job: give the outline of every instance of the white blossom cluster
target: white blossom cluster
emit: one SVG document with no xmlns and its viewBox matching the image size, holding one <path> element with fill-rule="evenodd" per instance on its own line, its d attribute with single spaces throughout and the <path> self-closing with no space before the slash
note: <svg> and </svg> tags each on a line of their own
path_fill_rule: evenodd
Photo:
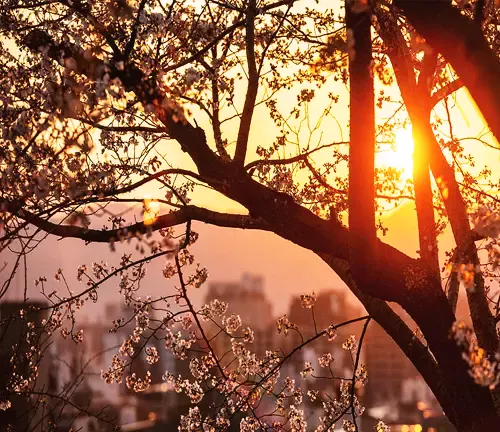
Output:
<svg viewBox="0 0 500 432">
<path fill-rule="evenodd" d="M 498 352 L 492 357 L 488 355 L 484 349 L 479 346 L 473 330 L 462 322 L 455 322 L 451 330 L 453 336 L 457 344 L 464 350 L 462 355 L 469 367 L 469 373 L 476 383 L 482 386 L 487 387 L 492 390 L 500 383 L 500 352 Z"/>
<path fill-rule="evenodd" d="M 221 431 L 229 427 L 235 414 L 240 413 L 244 415 L 240 422 L 240 431 L 274 430 L 279 431 L 284 430 L 306 432 L 308 426 L 303 407 L 305 392 L 292 377 L 282 376 L 282 368 L 294 354 L 268 350 L 262 358 L 251 349 L 255 338 L 253 330 L 244 326 L 240 316 L 229 312 L 229 305 L 215 298 L 197 310 L 193 309 L 186 296 L 188 291 L 181 288 L 177 301 L 180 306 L 184 304 L 188 307 L 176 313 L 171 313 L 161 322 L 166 349 L 180 360 L 189 363 L 189 376 L 174 375 L 166 370 L 162 378 L 171 384 L 176 392 L 187 396 L 193 406 L 187 412 L 182 414 L 179 431 Z M 365 384 L 367 379 L 365 365 L 359 365 L 350 380 L 339 381 L 339 398 L 325 397 L 316 390 L 307 390 L 307 396 L 310 401 L 321 401 L 324 411 L 316 431 L 326 431 L 342 419 L 344 431 L 354 430 L 356 418 L 364 412 L 354 389 Z M 125 381 L 129 388 L 137 392 L 146 390 L 152 381 L 149 370 L 142 379 L 133 373 L 126 375 L 127 359 L 134 355 L 145 338 L 145 331 L 152 323 L 149 313 L 150 308 L 137 305 L 135 310 L 137 326 L 123 344 L 109 369 L 101 375 L 108 383 Z M 209 412 L 202 411 L 198 404 L 204 399 L 205 395 L 214 391 L 222 396 L 222 401 Z M 269 419 L 258 415 L 258 407 L 264 399 L 274 400 L 274 414 Z M 318 364 L 329 371 L 334 365 L 334 359 L 331 353 L 327 352 L 317 357 Z M 277 324 L 277 331 L 284 333 L 292 328 L 300 333 L 300 329 L 290 323 L 286 317 L 281 317 Z M 145 346 L 147 364 L 157 363 L 160 355 L 155 347 Z M 350 336 L 342 345 L 354 355 L 358 356 L 358 345 L 354 336 Z M 316 338 L 324 336 L 331 340 L 337 336 L 337 327 L 331 325 L 317 334 Z M 306 362 L 300 374 L 303 378 L 316 379 L 311 362 Z M 312 297 L 306 295 L 301 298 L 305 308 L 314 308 Z M 230 350 L 220 350 L 215 340 L 227 340 Z M 207 336 L 211 328 L 215 328 L 217 336 Z M 200 339 L 205 348 L 200 351 Z"/>
<path fill-rule="evenodd" d="M 482 206 L 472 217 L 472 221 L 475 231 L 479 234 L 485 237 L 493 238 L 497 238 L 500 234 L 500 214 L 487 206 Z"/>
<path fill-rule="evenodd" d="M 311 294 L 304 294 L 299 297 L 301 304 L 302 307 L 309 309 L 311 309 L 314 305 L 316 301 L 316 296 L 314 292 Z"/>
</svg>

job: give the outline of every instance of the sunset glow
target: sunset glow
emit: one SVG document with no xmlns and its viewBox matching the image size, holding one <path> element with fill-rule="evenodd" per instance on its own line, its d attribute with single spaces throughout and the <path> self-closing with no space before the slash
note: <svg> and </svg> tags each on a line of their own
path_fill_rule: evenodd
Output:
<svg viewBox="0 0 500 432">
<path fill-rule="evenodd" d="M 395 134 L 395 141 L 393 146 L 382 149 L 377 155 L 377 165 L 384 167 L 391 167 L 396 169 L 402 171 L 402 178 L 406 180 L 412 176 L 412 159 L 414 143 L 413 142 L 412 132 L 410 128 L 399 128 Z"/>
<path fill-rule="evenodd" d="M 160 212 L 160 203 L 157 201 L 150 199 L 146 199 L 143 201 L 144 223 L 146 225 L 150 225 L 154 223 Z"/>
<path fill-rule="evenodd" d="M 500 239 L 500 0 L 409 1 L 327 0 L 0 0 L 0 233 L 0 422 L 8 431 L 75 430 L 82 432 L 132 431 L 227 432 L 361 432 L 500 431 Z"/>
</svg>

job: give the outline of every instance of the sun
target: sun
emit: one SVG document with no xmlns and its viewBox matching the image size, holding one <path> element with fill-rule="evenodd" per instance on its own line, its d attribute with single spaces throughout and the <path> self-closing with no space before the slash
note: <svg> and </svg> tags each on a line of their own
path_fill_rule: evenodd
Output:
<svg viewBox="0 0 500 432">
<path fill-rule="evenodd" d="M 376 164 L 378 167 L 393 168 L 401 172 L 401 179 L 404 180 L 411 179 L 413 167 L 413 153 L 414 145 L 411 128 L 399 128 L 395 133 L 395 141 L 393 145 L 388 145 L 382 146 L 380 151 L 376 154 Z"/>
<path fill-rule="evenodd" d="M 143 221 L 145 225 L 152 225 L 156 220 L 160 212 L 160 203 L 154 199 L 146 198 L 143 201 Z"/>
</svg>

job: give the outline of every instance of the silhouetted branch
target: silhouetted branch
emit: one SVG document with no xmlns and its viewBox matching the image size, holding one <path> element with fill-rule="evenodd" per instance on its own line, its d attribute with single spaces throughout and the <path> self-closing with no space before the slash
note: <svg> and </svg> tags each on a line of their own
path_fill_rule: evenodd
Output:
<svg viewBox="0 0 500 432">
<path fill-rule="evenodd" d="M 431 102 L 432 106 L 434 106 L 444 99 L 446 98 L 464 86 L 463 80 L 458 78 L 441 88 L 431 95 Z"/>
<path fill-rule="evenodd" d="M 401 9 L 410 22 L 425 40 L 451 64 L 470 92 L 495 136 L 500 139 L 500 124 L 498 120 L 500 109 L 500 62 L 491 49 L 483 34 L 480 25 L 461 14 L 458 8 L 452 6 L 450 1 L 430 1 L 398 0 L 393 3 Z"/>
<path fill-rule="evenodd" d="M 256 0 L 249 0 L 246 15 L 246 31 L 245 35 L 246 53 L 248 69 L 248 85 L 237 139 L 234 160 L 238 165 L 244 165 L 248 143 L 250 128 L 255 107 L 255 103 L 257 95 L 258 89 L 259 74 L 257 68 L 255 50 L 255 26 L 254 22 L 256 14 Z"/>
<path fill-rule="evenodd" d="M 42 218 L 25 210 L 18 211 L 18 216 L 23 219 L 50 234 L 64 238 L 78 238 L 87 242 L 105 243 L 122 241 L 131 238 L 144 235 L 162 229 L 182 224 L 192 220 L 196 220 L 217 226 L 238 228 L 245 229 L 254 229 L 270 231 L 271 227 L 264 220 L 245 215 L 228 214 L 212 211 L 198 207 L 188 205 L 168 214 L 158 216 L 151 224 L 141 222 L 118 229 L 108 230 L 100 230 L 84 228 L 78 226 L 58 224 Z"/>
</svg>

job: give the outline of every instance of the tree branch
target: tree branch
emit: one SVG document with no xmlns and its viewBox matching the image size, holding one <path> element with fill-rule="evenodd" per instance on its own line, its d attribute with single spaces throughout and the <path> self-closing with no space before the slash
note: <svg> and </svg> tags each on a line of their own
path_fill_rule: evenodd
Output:
<svg viewBox="0 0 500 432">
<path fill-rule="evenodd" d="M 247 149 L 250 129 L 253 115 L 255 108 L 255 103 L 257 95 L 259 75 L 257 69 L 255 50 L 255 24 L 254 22 L 256 14 L 256 0 L 249 0 L 246 15 L 246 34 L 245 38 L 246 46 L 246 53 L 248 68 L 248 85 L 239 129 L 237 138 L 234 162 L 240 165 L 244 165 Z"/>
<path fill-rule="evenodd" d="M 213 38 L 208 44 L 198 51 L 189 57 L 173 65 L 163 68 L 164 72 L 168 72 L 182 67 L 187 65 L 197 60 L 204 54 L 208 52 L 211 48 L 215 46 L 225 37 L 230 34 L 235 30 L 245 24 L 245 20 L 238 20 L 222 32 L 216 37 Z"/>
<path fill-rule="evenodd" d="M 449 96 L 464 86 L 464 83 L 462 79 L 458 78 L 439 89 L 431 95 L 431 104 L 433 107 L 441 101 Z"/>
<path fill-rule="evenodd" d="M 458 250 L 456 257 L 459 263 L 471 263 L 475 265 L 479 263 L 476 247 L 474 241 L 476 234 L 471 229 L 468 219 L 466 206 L 455 178 L 455 174 L 453 168 L 449 166 L 434 135 L 427 114 L 423 118 L 422 107 L 429 110 L 432 108 L 431 99 L 428 94 L 415 84 L 415 78 L 408 75 L 411 70 L 414 75 L 413 68 L 407 57 L 402 55 L 397 49 L 391 48 L 389 54 L 402 95 L 413 126 L 413 130 L 416 134 L 415 145 L 425 146 L 428 154 L 428 159 L 434 177 L 438 183 L 457 246 Z M 481 272 L 475 272 L 474 277 L 476 288 L 473 293 L 469 291 L 467 293 L 471 315 L 479 343 L 491 356 L 496 354 L 498 347 L 498 342 L 494 318 L 489 308 L 484 289 L 484 280 Z M 386 44 L 391 45 L 391 33 L 400 32 L 395 21 L 383 20 L 381 24 L 380 33 Z M 458 288 L 458 283 L 453 283 L 452 290 L 448 292 L 448 300 L 454 314 L 456 305 L 455 292 Z M 496 406 L 500 408 L 500 398 L 495 395 Z"/>
<path fill-rule="evenodd" d="M 305 160 L 307 157 L 316 152 L 337 145 L 348 144 L 348 142 L 336 142 L 328 144 L 322 145 L 298 155 L 289 158 L 277 159 L 261 159 L 253 161 L 245 165 L 245 170 L 249 170 L 257 166 L 262 165 L 284 165 L 301 161 Z"/>
<path fill-rule="evenodd" d="M 125 48 L 124 55 L 124 59 L 128 60 L 133 50 L 135 42 L 140 21 L 140 16 L 148 0 L 142 0 L 138 8 L 136 19 L 133 26 L 130 38 Z M 175 5 L 175 0 L 174 3 Z"/>
<path fill-rule="evenodd" d="M 93 121 L 80 117 L 72 117 L 76 120 L 83 123 L 93 127 L 94 128 L 110 132 L 117 132 L 121 133 L 136 132 L 159 133 L 168 133 L 167 128 L 163 127 L 141 126 L 111 126 L 103 125 L 97 122 Z"/>
<path fill-rule="evenodd" d="M 360 301 L 370 315 L 387 333 L 395 342 L 406 356 L 413 364 L 419 372 L 436 397 L 443 409 L 450 418 L 454 417 L 453 408 L 453 404 L 444 382 L 442 374 L 437 364 L 427 348 L 415 335 L 406 324 L 392 309 L 387 303 L 370 296 L 364 294 L 357 286 L 350 272 L 350 267 L 348 262 L 337 259 L 325 254 L 318 254 L 339 276 Z"/>
<path fill-rule="evenodd" d="M 103 36 L 106 42 L 113 52 L 117 57 L 121 57 L 121 52 L 116 42 L 103 24 L 102 24 L 90 13 L 90 9 L 83 7 L 82 2 L 73 1 L 65 0 L 60 0 L 60 3 L 63 4 L 71 9 L 76 12 L 88 21 L 96 30 L 99 33 Z"/>
<path fill-rule="evenodd" d="M 447 294 L 448 301 L 452 309 L 454 314 L 456 315 L 456 311 L 458 302 L 460 282 L 458 278 L 458 272 L 452 268 L 445 287 Z M 457 258 L 457 253 L 458 249 L 455 249 L 451 262 L 452 266 L 456 262 Z"/>
<path fill-rule="evenodd" d="M 459 10 L 446 1 L 431 1 L 395 0 L 395 5 L 401 9 L 409 21 L 434 49 L 443 55 L 456 71 L 467 87 L 495 136 L 500 140 L 500 124 L 498 120 L 500 113 L 500 62 L 491 49 L 482 32 L 481 26 L 461 14 Z"/>
<path fill-rule="evenodd" d="M 225 214 L 190 205 L 188 205 L 170 213 L 159 216 L 150 224 L 139 222 L 122 228 L 110 230 L 100 230 L 83 228 L 78 226 L 58 224 L 42 218 L 30 212 L 23 210 L 17 212 L 17 216 L 44 231 L 50 234 L 64 238 L 77 238 L 87 242 L 106 243 L 124 240 L 129 238 L 147 234 L 162 229 L 182 224 L 192 220 L 200 221 L 217 226 L 245 229 L 254 229 L 267 231 L 271 231 L 271 226 L 261 219 L 256 219 L 247 215 Z"/>
<path fill-rule="evenodd" d="M 118 77 L 127 91 L 133 91 L 144 105 L 149 107 L 153 110 L 157 117 L 166 127 L 170 136 L 181 144 L 182 150 L 188 153 L 198 167 L 203 167 L 210 171 L 218 158 L 208 146 L 205 135 L 202 129 L 191 125 L 185 118 L 182 108 L 174 104 L 159 88 L 155 80 L 147 76 L 136 66 L 130 63 L 124 68 L 120 68 L 113 63 L 106 62 L 93 56 L 83 53 L 79 47 L 68 42 L 56 43 L 48 33 L 39 29 L 35 29 L 22 39 L 26 46 L 34 51 L 45 52 L 48 57 L 56 61 L 68 59 L 74 59 L 71 63 L 76 72 L 85 75 L 91 79 L 96 80 L 108 74 L 111 80 Z"/>
</svg>

